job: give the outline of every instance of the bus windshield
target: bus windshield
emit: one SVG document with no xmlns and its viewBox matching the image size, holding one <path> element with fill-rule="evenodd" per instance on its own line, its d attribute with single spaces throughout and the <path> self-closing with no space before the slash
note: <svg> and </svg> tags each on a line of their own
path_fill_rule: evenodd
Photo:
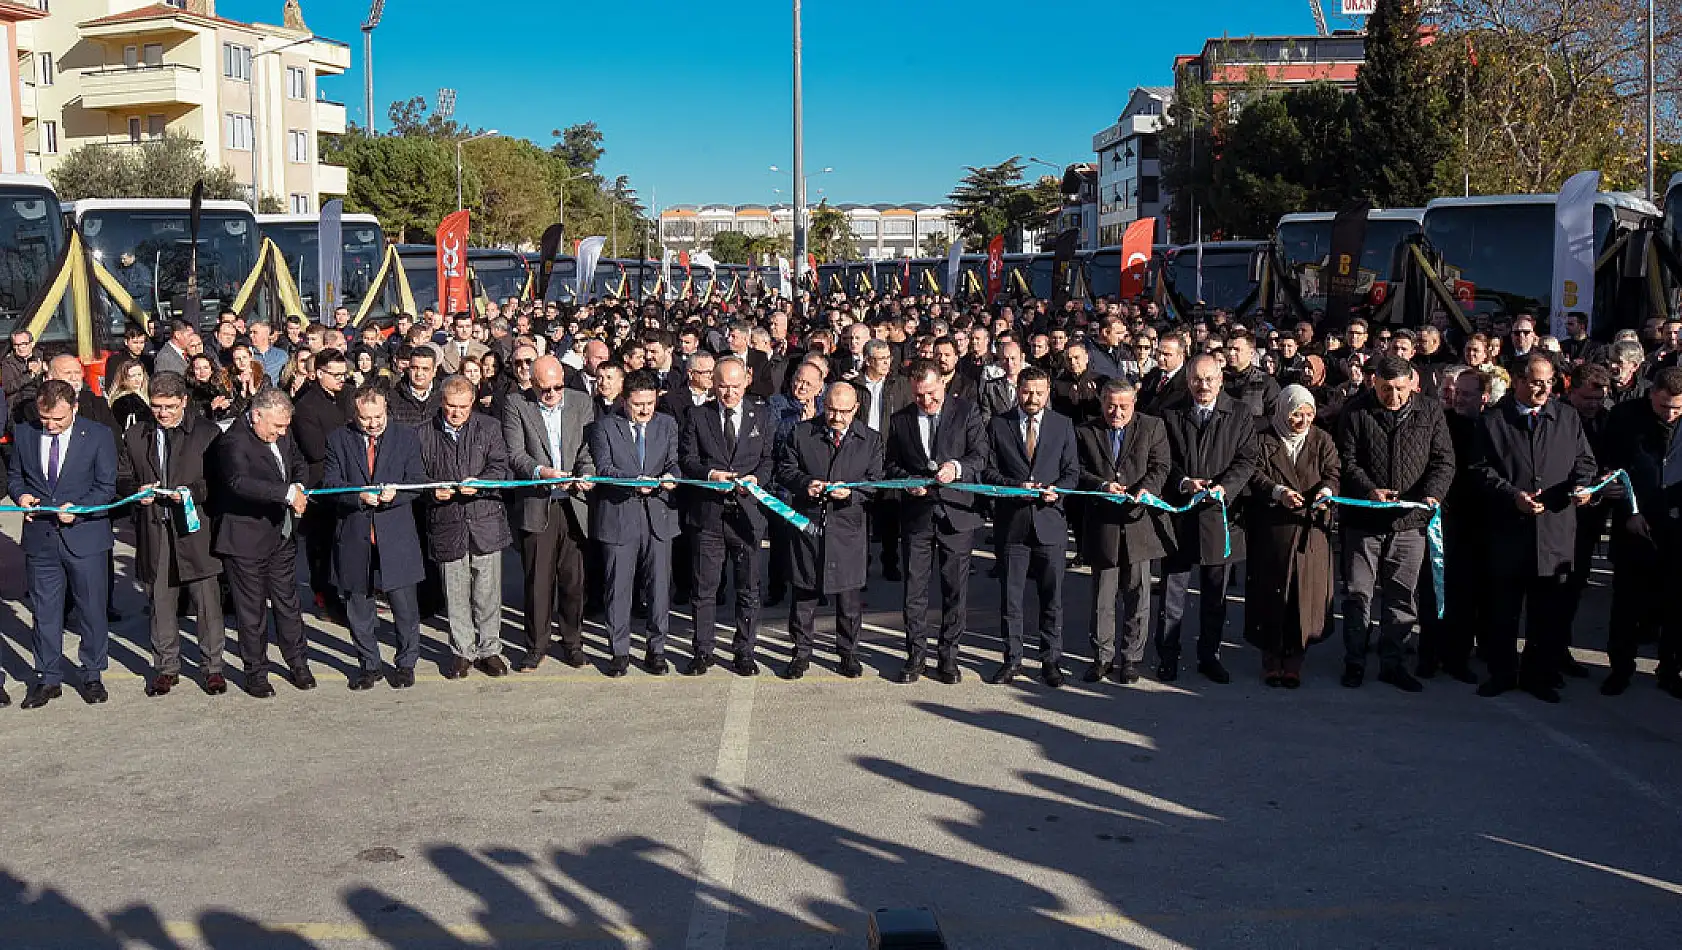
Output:
<svg viewBox="0 0 1682 950">
<path fill-rule="evenodd" d="M 192 253 L 187 210 L 158 210 L 102 209 L 86 212 L 79 225 L 90 249 L 142 308 L 166 320 L 184 311 Z M 197 247 L 198 281 L 202 317 L 212 325 L 221 309 L 230 305 L 256 265 L 257 239 L 255 218 L 248 212 L 204 210 Z"/>
<path fill-rule="evenodd" d="M 1298 221 L 1281 224 L 1277 230 L 1282 251 L 1293 272 L 1299 276 L 1305 267 L 1324 264 L 1329 257 L 1333 222 L 1328 219 L 1323 221 Z M 1418 223 L 1407 219 L 1369 219 L 1360 264 L 1361 269 L 1373 273 L 1378 280 L 1391 280 L 1393 253 L 1405 238 L 1420 231 Z"/>
<path fill-rule="evenodd" d="M 1202 254 L 1201 275 L 1201 298 L 1204 309 L 1234 312 L 1253 294 L 1255 286 L 1250 277 L 1251 249 L 1219 249 L 1205 248 Z M 1199 299 L 1198 264 L 1199 255 L 1194 245 L 1180 249 L 1172 258 L 1168 269 L 1173 289 L 1189 306 L 1196 307 Z"/>
<path fill-rule="evenodd" d="M 347 222 L 342 226 L 343 260 L 340 295 L 344 305 L 356 312 L 367 293 L 380 267 L 384 244 L 383 233 L 377 224 Z M 306 304 L 315 307 L 319 284 L 319 226 L 315 223 L 297 222 L 281 224 L 267 224 L 262 227 L 263 234 L 274 241 L 284 257 Z"/>
<path fill-rule="evenodd" d="M 469 253 L 469 262 L 487 299 L 500 303 L 510 297 L 522 297 L 525 291 L 528 273 L 524 262 L 516 256 L 499 254 L 480 256 Z"/>
<path fill-rule="evenodd" d="M 7 189 L 0 192 L 0 329 L 9 333 L 41 287 L 63 247 L 64 229 L 57 202 L 51 193 L 40 189 Z M 42 335 L 42 339 L 53 340 L 69 338 L 71 330 L 67 318 L 68 309 L 60 307 L 60 312 Z"/>
<path fill-rule="evenodd" d="M 1443 256 L 1445 281 L 1469 283 L 1474 303 L 1469 314 L 1512 317 L 1521 313 L 1546 314 L 1551 310 L 1555 206 L 1547 203 L 1515 203 L 1495 205 L 1451 205 L 1430 210 L 1424 220 L 1424 233 L 1432 248 Z M 1606 205 L 1596 204 L 1594 218 L 1596 249 L 1603 248 L 1612 227 L 1612 212 Z"/>
</svg>

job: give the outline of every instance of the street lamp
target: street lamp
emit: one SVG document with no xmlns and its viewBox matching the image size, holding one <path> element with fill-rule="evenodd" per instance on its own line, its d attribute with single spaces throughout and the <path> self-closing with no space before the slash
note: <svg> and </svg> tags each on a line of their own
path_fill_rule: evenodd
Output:
<svg viewBox="0 0 1682 950">
<path fill-rule="evenodd" d="M 806 199 L 808 183 L 812 178 L 835 172 L 834 167 L 825 167 L 817 172 L 802 175 L 796 188 L 793 200 L 793 211 L 795 234 L 795 255 L 802 260 L 806 259 L 804 254 L 806 219 Z M 788 174 L 787 171 L 775 165 L 770 165 L 769 171 L 779 174 Z M 781 189 L 773 189 L 774 193 L 781 195 Z"/>
<path fill-rule="evenodd" d="M 457 207 L 458 211 L 463 209 L 463 165 L 462 148 L 466 143 L 500 135 L 499 131 L 495 129 L 463 139 L 458 140 L 456 144 L 456 177 Z"/>
</svg>

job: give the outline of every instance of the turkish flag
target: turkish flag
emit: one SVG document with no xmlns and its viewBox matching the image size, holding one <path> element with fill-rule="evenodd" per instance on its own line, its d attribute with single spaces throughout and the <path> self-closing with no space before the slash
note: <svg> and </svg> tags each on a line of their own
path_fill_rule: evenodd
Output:
<svg viewBox="0 0 1682 950">
<path fill-rule="evenodd" d="M 1469 281 L 1461 280 L 1454 281 L 1453 293 L 1455 298 L 1462 308 L 1468 312 L 1473 310 L 1475 306 L 1475 284 Z"/>
<path fill-rule="evenodd" d="M 1375 307 L 1383 305 L 1388 298 L 1389 291 L 1388 282 L 1384 281 L 1374 281 L 1369 291 L 1368 298 L 1370 304 Z"/>
<path fill-rule="evenodd" d="M 987 249 L 987 298 L 989 303 L 995 301 L 1002 289 L 1004 241 L 1003 235 L 999 235 L 990 240 Z"/>
<path fill-rule="evenodd" d="M 1122 299 L 1136 298 L 1144 293 L 1146 271 L 1150 262 L 1156 226 L 1156 218 L 1150 217 L 1136 220 L 1129 225 L 1124 233 L 1121 249 L 1122 265 L 1119 294 Z"/>
<path fill-rule="evenodd" d="M 471 306 L 471 290 L 469 284 L 466 256 L 470 231 L 469 211 L 463 210 L 445 216 L 436 233 L 436 245 L 438 300 L 439 311 L 446 315 L 468 312 Z"/>
</svg>

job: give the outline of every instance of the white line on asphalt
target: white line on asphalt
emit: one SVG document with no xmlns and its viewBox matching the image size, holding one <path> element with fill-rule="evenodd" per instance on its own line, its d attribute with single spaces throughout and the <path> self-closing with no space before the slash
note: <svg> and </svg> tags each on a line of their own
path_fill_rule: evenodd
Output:
<svg viewBox="0 0 1682 950">
<path fill-rule="evenodd" d="M 1557 860 L 1596 870 L 1655 888 L 1682 897 L 1682 886 L 1671 882 L 1606 865 L 1592 862 L 1550 850 L 1489 834 L 1479 835 L 1488 840 L 1553 858 Z"/>
<path fill-rule="evenodd" d="M 1535 728 L 1555 744 L 1587 761 L 1632 791 L 1656 805 L 1677 819 L 1682 820 L 1682 805 L 1657 787 L 1607 760 L 1589 745 L 1560 731 L 1536 718 L 1519 707 L 1505 703 L 1497 703 L 1499 708 Z"/>
<path fill-rule="evenodd" d="M 696 889 L 685 947 L 689 950 L 722 950 L 726 947 L 729 921 L 732 912 L 727 902 L 714 896 L 732 894 L 739 843 L 738 830 L 743 809 L 742 804 L 725 800 L 717 804 L 704 829 L 696 878 Z M 728 794 L 742 792 L 746 779 L 751 736 L 751 723 L 757 677 L 738 677 L 732 682 L 725 711 L 721 740 L 713 780 Z"/>
</svg>

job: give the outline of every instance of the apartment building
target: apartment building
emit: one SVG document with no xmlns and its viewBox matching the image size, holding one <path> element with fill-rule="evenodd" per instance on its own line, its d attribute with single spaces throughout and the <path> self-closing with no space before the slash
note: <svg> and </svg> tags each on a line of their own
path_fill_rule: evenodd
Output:
<svg viewBox="0 0 1682 950">
<path fill-rule="evenodd" d="M 340 75 L 350 67 L 349 46 L 310 33 L 297 0 L 274 0 L 283 24 L 246 23 L 217 16 L 214 0 L 28 0 L 46 13 L 20 37 L 16 56 L 24 85 L 24 133 L 27 170 L 48 173 L 65 154 L 82 146 L 125 149 L 175 132 L 203 144 L 207 161 L 228 166 L 249 193 L 276 198 L 289 212 L 308 213 L 346 190 L 346 169 L 319 161 L 319 135 L 343 133 L 347 121 L 344 104 L 328 100 L 317 85 L 322 78 Z"/>
<path fill-rule="evenodd" d="M 1158 217 L 1158 239 L 1166 239 L 1166 221 L 1163 216 L 1169 204 L 1166 192 L 1162 187 L 1159 139 L 1173 101 L 1173 89 L 1169 87 L 1135 87 L 1116 123 L 1095 134 L 1092 147 L 1097 156 L 1097 224 L 1099 245 L 1118 246 L 1129 224 L 1142 218 Z"/>
<path fill-rule="evenodd" d="M 46 16 L 34 6 L 0 0 L 0 53 L 4 54 L 4 75 L 0 77 L 0 174 L 13 174 L 26 171 L 27 163 L 24 130 L 24 115 L 34 115 L 36 108 L 33 83 L 26 83 L 22 71 L 23 57 L 19 50 L 33 42 L 34 22 Z"/>
<path fill-rule="evenodd" d="M 958 233 L 949 207 L 920 204 L 843 204 L 836 205 L 847 217 L 862 259 L 892 259 L 926 256 L 931 238 L 940 233 L 950 240 Z M 677 205 L 660 212 L 661 243 L 673 250 L 684 251 L 708 248 L 716 235 L 729 230 L 751 236 L 792 235 L 793 213 L 791 205 Z"/>
</svg>

